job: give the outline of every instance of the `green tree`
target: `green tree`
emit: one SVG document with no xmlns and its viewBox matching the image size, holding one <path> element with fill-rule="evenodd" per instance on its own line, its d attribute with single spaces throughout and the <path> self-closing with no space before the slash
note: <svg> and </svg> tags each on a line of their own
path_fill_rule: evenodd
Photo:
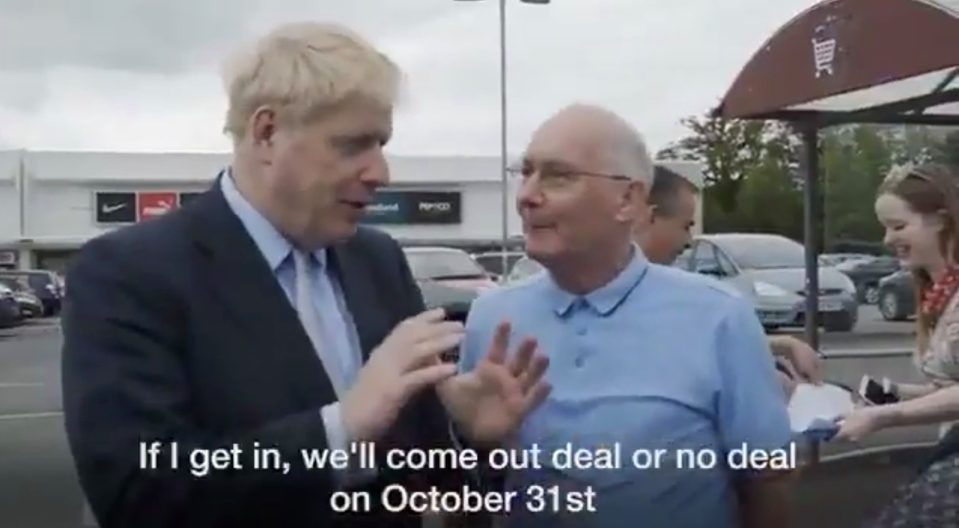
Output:
<svg viewBox="0 0 959 528">
<path fill-rule="evenodd" d="M 901 137 L 892 136 L 877 127 L 857 125 L 839 128 L 826 132 L 823 137 L 821 166 L 825 177 L 825 240 L 827 244 L 840 240 L 858 240 L 877 243 L 881 238 L 883 232 L 874 214 L 874 201 L 878 187 L 891 166 L 900 160 L 894 159 L 897 152 L 901 154 L 905 151 Z"/>
<path fill-rule="evenodd" d="M 759 164 L 749 170 L 740 192 L 739 201 L 739 220 L 742 224 L 736 230 L 771 233 L 776 233 L 797 240 L 803 240 L 803 196 L 793 177 L 792 165 L 784 154 L 770 151 Z"/>
<path fill-rule="evenodd" d="M 685 118 L 681 121 L 691 134 L 658 153 L 658 157 L 665 159 L 678 159 L 698 161 L 704 165 L 705 185 L 717 210 L 725 216 L 734 215 L 737 203 L 737 198 L 746 173 L 761 162 L 766 153 L 766 144 L 777 130 L 771 123 L 762 121 L 728 120 L 708 113 L 702 116 Z"/>
<path fill-rule="evenodd" d="M 951 165 L 955 167 L 959 168 L 959 129 L 946 135 L 944 141 L 932 148 L 934 160 L 938 162 Z"/>
</svg>

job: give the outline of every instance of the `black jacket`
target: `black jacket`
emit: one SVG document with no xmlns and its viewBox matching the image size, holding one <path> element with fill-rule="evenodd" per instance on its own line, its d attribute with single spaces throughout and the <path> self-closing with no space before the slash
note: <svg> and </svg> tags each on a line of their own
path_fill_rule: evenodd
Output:
<svg viewBox="0 0 959 528">
<path fill-rule="evenodd" d="M 320 408 L 335 400 L 333 389 L 294 311 L 255 244 L 216 186 L 183 208 L 162 217 L 100 236 L 85 245 L 68 271 L 69 290 L 63 314 L 63 392 L 66 430 L 83 488 L 102 528 L 125 527 L 236 527 L 415 526 L 418 519 L 378 513 L 336 521 L 330 511 L 331 473 L 302 470 L 299 449 L 325 447 L 326 439 Z M 384 233 L 361 227 L 355 236 L 332 251 L 331 264 L 339 272 L 347 304 L 356 324 L 364 360 L 398 322 L 423 310 L 422 299 L 398 244 Z M 429 389 L 409 404 L 388 436 L 377 445 L 381 454 L 389 447 L 446 446 L 448 426 L 435 392 Z M 204 477 L 191 476 L 189 454 L 193 449 L 230 448 L 237 443 L 244 454 L 241 470 L 215 471 Z M 367 488 L 377 511 L 378 490 L 394 481 L 416 489 L 456 479 L 450 475 L 385 473 Z M 163 452 L 158 470 L 140 470 L 140 442 L 178 443 L 179 470 L 170 470 L 170 451 Z M 262 447 L 277 447 L 291 466 L 290 473 L 251 470 L 253 442 Z"/>
</svg>

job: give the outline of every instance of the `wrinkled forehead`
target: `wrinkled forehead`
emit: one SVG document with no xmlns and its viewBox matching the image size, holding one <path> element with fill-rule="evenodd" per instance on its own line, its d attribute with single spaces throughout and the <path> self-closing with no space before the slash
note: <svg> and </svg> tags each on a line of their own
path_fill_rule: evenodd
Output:
<svg viewBox="0 0 959 528">
<path fill-rule="evenodd" d="M 597 170 L 605 167 L 612 161 L 613 140 L 608 132 L 587 126 L 577 126 L 573 120 L 548 122 L 534 133 L 523 157 L 524 162 L 535 164 L 546 164 L 550 163 L 570 166 L 586 170 Z"/>
</svg>

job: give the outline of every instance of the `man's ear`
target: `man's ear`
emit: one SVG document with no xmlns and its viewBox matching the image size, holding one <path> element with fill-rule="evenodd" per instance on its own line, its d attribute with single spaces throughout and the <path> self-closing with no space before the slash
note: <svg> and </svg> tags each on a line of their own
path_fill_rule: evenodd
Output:
<svg viewBox="0 0 959 528">
<path fill-rule="evenodd" d="M 647 196 L 643 182 L 635 181 L 631 181 L 622 192 L 620 200 L 620 204 L 619 215 L 621 219 L 630 221 L 634 223 L 639 222 L 648 222 L 648 209 Z"/>
<path fill-rule="evenodd" d="M 260 106 L 251 116 L 249 122 L 249 132 L 253 148 L 261 159 L 268 160 L 272 158 L 272 152 L 274 144 L 274 139 L 277 129 L 277 116 L 275 111 L 271 108 L 267 106 Z"/>
</svg>

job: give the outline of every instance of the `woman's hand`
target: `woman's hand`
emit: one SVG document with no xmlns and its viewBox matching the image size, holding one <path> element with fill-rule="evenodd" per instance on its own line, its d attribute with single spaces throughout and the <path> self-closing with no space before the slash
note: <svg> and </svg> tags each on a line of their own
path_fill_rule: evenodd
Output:
<svg viewBox="0 0 959 528">
<path fill-rule="evenodd" d="M 883 406 L 872 406 L 862 407 L 842 416 L 837 420 L 840 428 L 834 439 L 856 442 L 873 433 L 892 425 L 894 412 L 892 404 Z"/>
</svg>

